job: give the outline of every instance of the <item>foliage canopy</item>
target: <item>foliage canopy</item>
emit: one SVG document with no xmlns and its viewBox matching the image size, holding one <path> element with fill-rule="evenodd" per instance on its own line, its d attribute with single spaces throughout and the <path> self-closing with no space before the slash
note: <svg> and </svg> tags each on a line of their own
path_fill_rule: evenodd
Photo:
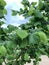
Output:
<svg viewBox="0 0 49 65">
<path fill-rule="evenodd" d="M 37 6 L 36 4 L 38 3 L 34 2 L 30 3 L 29 2 L 28 0 L 22 0 L 21 4 L 22 3 L 24 7 L 24 9 L 20 8 L 20 11 L 16 11 L 12 10 L 12 15 L 16 15 L 17 14 L 22 15 L 26 18 L 30 17 L 29 20 L 29 22 L 25 24 L 23 24 L 18 27 L 12 25 L 8 25 L 7 28 L 2 28 L 2 26 L 4 23 L 4 21 L 1 21 L 2 17 L 3 18 L 5 19 L 4 14 L 8 14 L 7 13 L 4 7 L 5 7 L 6 4 L 4 0 L 0 0 L 0 61 L 0 65 L 2 65 L 2 64 L 4 61 L 6 65 L 23 65 L 27 62 L 30 63 L 31 61 L 31 59 L 36 59 L 33 61 L 34 65 L 38 65 L 38 62 L 41 61 L 41 55 L 47 55 L 49 58 L 49 0 L 39 0 L 39 2 Z"/>
</svg>

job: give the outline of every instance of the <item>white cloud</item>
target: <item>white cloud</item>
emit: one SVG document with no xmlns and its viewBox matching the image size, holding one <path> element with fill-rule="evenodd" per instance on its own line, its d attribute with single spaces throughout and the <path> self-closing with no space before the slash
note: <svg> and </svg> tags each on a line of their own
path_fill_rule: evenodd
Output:
<svg viewBox="0 0 49 65">
<path fill-rule="evenodd" d="M 21 6 L 23 9 L 23 7 L 21 3 L 22 0 L 5 0 L 7 4 L 6 7 L 7 11 L 8 9 L 8 14 L 6 16 L 6 24 L 10 24 L 18 26 L 19 25 L 23 23 L 26 23 L 27 21 L 28 20 L 23 18 L 25 17 L 21 16 L 11 16 L 11 9 L 18 10 L 19 10 Z M 34 1 L 38 2 L 38 0 L 29 0 L 30 4 L 32 1 L 36 2 Z M 6 25 L 3 26 L 6 27 Z"/>
<path fill-rule="evenodd" d="M 6 8 L 8 6 L 12 7 L 10 8 L 13 9 L 17 9 L 15 10 L 20 9 L 20 6 L 23 7 L 21 3 L 22 0 L 5 0 L 7 4 Z"/>
<path fill-rule="evenodd" d="M 19 3 L 23 0 L 4 0 L 8 3 L 13 3 L 14 2 Z"/>
<path fill-rule="evenodd" d="M 7 25 L 5 24 L 0 27 L 4 28 L 7 28 Z"/>
</svg>

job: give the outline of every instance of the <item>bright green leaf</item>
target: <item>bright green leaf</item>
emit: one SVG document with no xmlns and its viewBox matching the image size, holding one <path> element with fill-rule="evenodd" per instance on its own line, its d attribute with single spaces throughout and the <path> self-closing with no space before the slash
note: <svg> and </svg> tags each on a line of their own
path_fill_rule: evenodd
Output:
<svg viewBox="0 0 49 65">
<path fill-rule="evenodd" d="M 25 53 L 24 56 L 24 60 L 27 61 L 29 60 L 29 56 L 28 53 Z"/>
<path fill-rule="evenodd" d="M 28 35 L 28 34 L 25 30 L 17 29 L 16 32 L 17 35 L 22 39 L 26 38 Z"/>
</svg>

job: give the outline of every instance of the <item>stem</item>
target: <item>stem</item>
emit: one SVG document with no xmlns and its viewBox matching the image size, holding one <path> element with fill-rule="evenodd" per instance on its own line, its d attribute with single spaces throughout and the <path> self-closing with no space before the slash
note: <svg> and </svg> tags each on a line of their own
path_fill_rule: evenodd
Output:
<svg viewBox="0 0 49 65">
<path fill-rule="evenodd" d="M 39 61 L 35 60 L 34 62 L 33 60 L 33 65 L 39 65 Z"/>
</svg>

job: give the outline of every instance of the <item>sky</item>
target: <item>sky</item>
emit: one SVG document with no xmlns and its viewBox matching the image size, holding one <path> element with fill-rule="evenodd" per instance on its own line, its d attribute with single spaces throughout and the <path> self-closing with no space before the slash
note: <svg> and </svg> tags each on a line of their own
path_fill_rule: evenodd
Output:
<svg viewBox="0 0 49 65">
<path fill-rule="evenodd" d="M 22 16 L 17 15 L 15 16 L 11 16 L 12 12 L 11 13 L 12 8 L 14 10 L 20 10 L 18 9 L 23 8 L 23 5 L 21 3 L 22 0 L 5 0 L 7 4 L 5 7 L 7 10 L 7 15 L 5 16 L 6 18 L 6 22 L 4 23 L 7 23 L 2 26 L 6 27 L 9 23 L 10 24 L 17 26 L 21 24 L 25 23 L 29 20 L 27 19 L 23 19 L 25 18 L 21 15 Z M 32 1 L 37 1 L 38 3 L 38 0 L 29 0 L 30 4 Z M 20 6 L 21 6 L 21 7 L 20 8 Z"/>
</svg>

